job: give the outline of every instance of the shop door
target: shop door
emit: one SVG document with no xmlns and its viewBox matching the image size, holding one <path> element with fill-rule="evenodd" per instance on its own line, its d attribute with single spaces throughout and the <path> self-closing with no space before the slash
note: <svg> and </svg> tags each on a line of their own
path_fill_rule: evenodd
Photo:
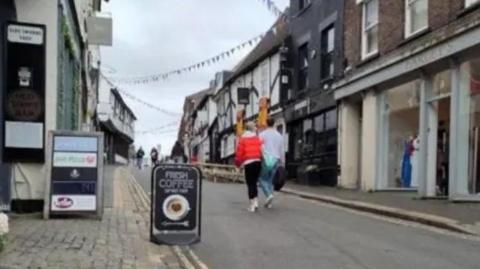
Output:
<svg viewBox="0 0 480 269">
<path fill-rule="evenodd" d="M 449 192 L 449 168 L 450 114 L 451 91 L 450 88 L 450 72 L 446 71 L 435 76 L 433 88 L 433 97 L 428 100 L 427 107 L 428 118 L 427 161 L 427 196 L 432 197 L 447 197 Z"/>
<path fill-rule="evenodd" d="M 450 115 L 450 97 L 438 100 L 429 103 L 428 107 L 430 115 L 429 119 L 428 138 L 428 170 L 427 175 L 430 189 L 429 190 L 429 196 L 448 196 L 449 168 L 449 159 Z"/>
</svg>

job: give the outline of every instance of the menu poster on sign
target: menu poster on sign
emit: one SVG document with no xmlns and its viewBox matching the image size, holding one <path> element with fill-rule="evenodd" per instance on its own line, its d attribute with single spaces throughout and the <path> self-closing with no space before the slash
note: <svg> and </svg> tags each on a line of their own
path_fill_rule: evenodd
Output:
<svg viewBox="0 0 480 269">
<path fill-rule="evenodd" d="M 49 212 L 56 214 L 62 214 L 80 212 L 93 213 L 99 211 L 99 195 L 102 191 L 99 172 L 99 167 L 102 165 L 101 156 L 100 136 L 89 133 L 82 135 L 78 133 L 71 135 L 60 133 L 52 134 L 51 143 L 52 143 L 50 176 L 50 204 Z"/>
<path fill-rule="evenodd" d="M 5 27 L 5 50 L 6 82 L 3 89 L 3 111 L 4 115 L 3 128 L 4 132 L 3 151 L 3 158 L 5 162 L 44 162 L 45 103 L 45 67 L 46 63 L 45 54 L 45 47 L 46 27 L 42 25 L 13 22 L 8 22 Z"/>
</svg>

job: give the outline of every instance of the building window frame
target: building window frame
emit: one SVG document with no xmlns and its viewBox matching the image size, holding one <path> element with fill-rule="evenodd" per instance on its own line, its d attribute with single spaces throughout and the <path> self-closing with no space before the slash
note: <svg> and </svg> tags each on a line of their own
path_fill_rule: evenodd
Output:
<svg viewBox="0 0 480 269">
<path fill-rule="evenodd" d="M 421 32 L 427 29 L 428 29 L 429 25 L 428 22 L 429 10 L 428 6 L 429 2 L 428 0 L 405 0 L 405 38 L 408 38 Z M 426 3 L 426 24 L 418 29 L 412 29 L 413 18 L 412 13 L 412 9 L 414 9 L 415 5 L 416 4 L 421 1 L 425 1 Z"/>
<path fill-rule="evenodd" d="M 333 24 L 324 29 L 321 34 L 321 67 L 320 76 L 322 81 L 333 78 L 335 71 L 334 63 L 335 45 L 335 25 Z"/>
<path fill-rule="evenodd" d="M 299 45 L 298 52 L 298 83 L 297 83 L 299 92 L 300 91 L 307 90 L 309 86 L 308 80 L 309 60 L 309 46 L 308 42 L 303 43 L 300 47 Z"/>
<path fill-rule="evenodd" d="M 362 5 L 362 35 L 361 39 L 362 45 L 362 60 L 369 58 L 377 54 L 379 50 L 378 41 L 379 14 L 379 0 L 357 0 L 357 4 L 358 3 Z M 376 22 L 375 20 L 369 25 L 367 25 L 367 9 L 369 6 L 374 4 L 376 4 Z M 371 31 L 376 31 L 377 40 L 375 46 L 376 48 L 371 51 L 368 51 L 368 47 L 369 39 L 368 37 Z"/>
</svg>

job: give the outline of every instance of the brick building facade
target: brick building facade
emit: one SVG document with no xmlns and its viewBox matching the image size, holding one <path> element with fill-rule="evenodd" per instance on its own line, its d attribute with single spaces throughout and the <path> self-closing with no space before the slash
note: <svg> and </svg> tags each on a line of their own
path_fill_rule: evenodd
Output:
<svg viewBox="0 0 480 269">
<path fill-rule="evenodd" d="M 480 67 L 478 56 L 480 52 L 480 0 L 448 0 L 444 1 L 422 0 L 346 0 L 345 5 L 344 36 L 345 64 L 344 77 L 334 83 L 335 97 L 339 104 L 339 182 L 341 186 L 366 190 L 413 190 L 423 197 L 445 196 L 451 199 L 478 199 L 480 191 L 479 161 L 480 100 L 478 95 Z"/>
</svg>

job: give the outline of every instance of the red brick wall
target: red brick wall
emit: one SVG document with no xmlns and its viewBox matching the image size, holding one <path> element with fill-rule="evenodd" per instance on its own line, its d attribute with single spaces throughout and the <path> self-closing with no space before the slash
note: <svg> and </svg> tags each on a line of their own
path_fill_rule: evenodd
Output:
<svg viewBox="0 0 480 269">
<path fill-rule="evenodd" d="M 405 0 L 379 0 L 379 51 L 380 55 L 386 54 L 388 52 L 394 49 L 403 41 L 405 29 L 404 22 L 405 24 L 405 17 L 404 13 L 405 7 Z M 437 1 L 439 0 L 432 0 Z"/>
<path fill-rule="evenodd" d="M 405 0 L 379 0 L 379 18 L 380 22 L 379 29 L 379 56 L 384 55 L 407 43 L 404 38 L 405 32 Z M 344 42 L 345 55 L 348 65 L 353 68 L 362 63 L 361 58 L 361 37 L 362 9 L 361 5 L 357 5 L 355 0 L 345 0 L 345 44 Z M 429 29 L 433 31 L 440 28 L 457 19 L 458 15 L 464 7 L 465 0 L 429 0 Z"/>
<path fill-rule="evenodd" d="M 356 66 L 361 60 L 361 36 L 362 12 L 360 7 L 356 5 L 356 0 L 345 0 L 344 31 L 344 49 L 345 57 L 347 61 L 347 66 Z"/>
</svg>

